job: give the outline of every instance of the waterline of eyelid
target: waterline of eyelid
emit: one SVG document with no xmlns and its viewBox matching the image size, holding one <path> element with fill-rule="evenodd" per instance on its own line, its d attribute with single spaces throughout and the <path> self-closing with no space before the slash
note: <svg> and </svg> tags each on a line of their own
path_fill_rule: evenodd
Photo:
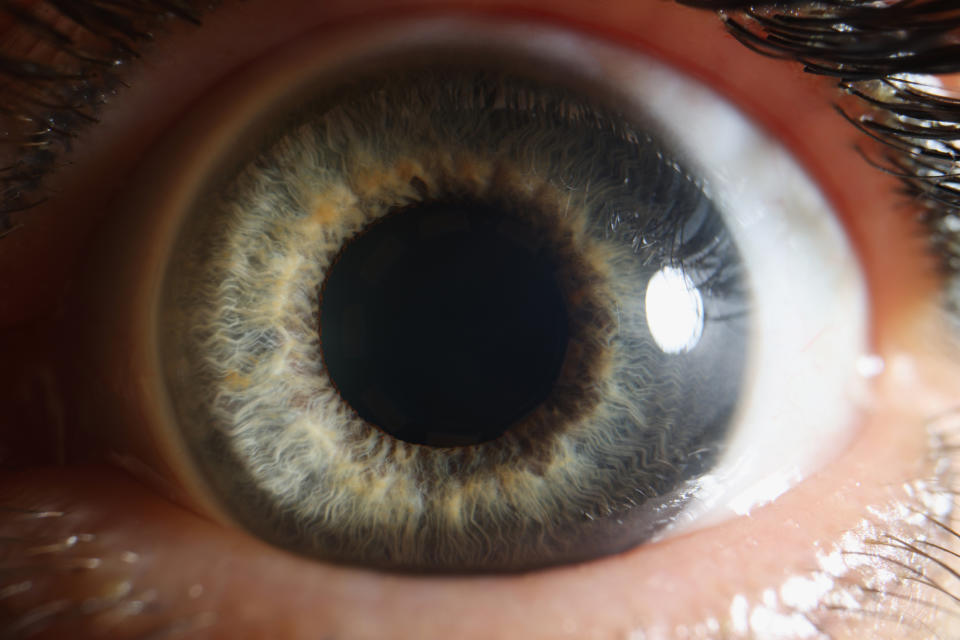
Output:
<svg viewBox="0 0 960 640">
<path fill-rule="evenodd" d="M 942 639 L 940 621 L 949 629 L 960 628 L 960 611 L 956 610 L 956 599 L 960 597 L 960 579 L 952 572 L 959 571 L 960 535 L 956 514 L 960 465 L 960 408 L 942 412 L 927 421 L 929 477 L 907 481 L 891 491 L 887 502 L 864 508 L 865 516 L 837 539 L 814 541 L 815 568 L 786 577 L 780 584 L 755 592 L 734 594 L 727 609 L 696 623 L 678 627 L 636 630 L 635 637 L 645 640 L 751 640 L 755 638 L 793 640 L 860 640 L 867 637 L 889 640 L 904 637 L 900 634 L 918 632 Z M 894 614 L 888 607 L 891 600 L 898 601 Z"/>
<path fill-rule="evenodd" d="M 893 598 L 902 599 L 908 595 L 894 590 L 899 583 L 890 580 L 892 560 L 907 560 L 906 566 L 923 564 L 925 575 L 937 578 L 931 571 L 936 569 L 930 560 L 902 550 L 892 555 L 875 543 L 891 536 L 904 540 L 938 542 L 952 538 L 931 524 L 930 517 L 949 522 L 955 489 L 951 482 L 956 465 L 947 468 L 941 464 L 945 455 L 955 452 L 960 426 L 956 412 L 946 412 L 929 424 L 931 434 L 929 475 L 890 489 L 888 502 L 877 501 L 872 508 L 864 508 L 865 517 L 845 535 L 811 543 L 811 570 L 794 573 L 767 587 L 754 592 L 740 591 L 730 595 L 729 607 L 717 609 L 715 614 L 681 626 L 637 625 L 630 638 L 677 640 L 741 640 L 761 638 L 790 638 L 796 640 L 796 635 L 781 635 L 776 631 L 808 629 L 801 621 L 803 617 L 824 631 L 815 640 L 861 640 L 865 637 L 881 637 L 891 640 L 903 638 L 887 630 L 881 635 L 868 633 L 883 610 L 877 607 Z M 906 601 L 909 625 L 933 615 L 931 606 L 937 604 L 936 591 L 921 585 L 928 593 L 918 593 L 913 601 Z M 195 581 L 187 581 L 179 591 L 162 594 L 165 604 L 172 611 L 193 598 Z M 62 526 L 91 532 L 101 539 L 112 537 L 108 530 L 101 531 L 87 526 L 78 527 L 73 511 L 48 521 L 68 517 L 71 521 Z M 136 594 L 150 593 L 150 584 L 133 584 Z M 857 625 L 861 633 L 849 635 L 843 631 L 845 624 Z M 877 557 L 878 550 L 884 551 L 887 561 Z M 61 534 L 55 538 L 63 541 L 71 536 Z M 85 511 L 80 502 L 77 513 Z"/>
<path fill-rule="evenodd" d="M 89 533 L 86 527 L 79 533 L 63 534 L 65 528 L 82 526 L 84 509 L 76 504 L 77 511 L 29 508 L 4 505 L 0 508 L 0 524 L 6 534 L 0 541 L 3 557 L 0 561 L 0 601 L 6 601 L 0 634 L 5 640 L 24 640 L 37 634 L 69 626 L 78 638 L 92 632 L 98 638 L 144 627 L 138 619 L 155 616 L 172 607 L 179 597 L 199 602 L 207 592 L 202 583 L 193 583 L 180 594 L 141 584 L 142 556 L 138 551 L 106 549 L 110 535 Z M 171 638 L 213 627 L 220 617 L 215 610 L 201 610 L 194 613 L 176 615 L 167 620 L 145 623 L 150 630 L 134 632 L 137 638 Z M 61 533 L 52 536 L 37 529 L 34 519 L 17 518 L 18 514 L 39 515 L 48 529 L 55 529 Z M 55 513 L 56 519 L 41 517 Z"/>
</svg>

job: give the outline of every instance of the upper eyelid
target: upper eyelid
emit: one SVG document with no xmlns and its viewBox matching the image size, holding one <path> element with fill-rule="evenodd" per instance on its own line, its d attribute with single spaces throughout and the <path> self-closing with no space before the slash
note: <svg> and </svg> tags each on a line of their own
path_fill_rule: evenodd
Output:
<svg viewBox="0 0 960 640">
<path fill-rule="evenodd" d="M 953 230 L 960 207 L 960 190 L 939 178 L 955 172 L 956 163 L 952 158 L 933 157 L 901 130 L 876 129 L 871 122 L 902 123 L 902 111 L 919 108 L 935 109 L 944 134 L 960 122 L 960 104 L 919 90 L 889 98 L 889 92 L 877 91 L 877 79 L 888 81 L 904 70 L 941 71 L 960 68 L 960 60 L 932 65 L 929 50 L 946 45 L 945 38 L 960 19 L 960 9 L 944 11 L 936 23 L 921 11 L 901 10 L 894 5 L 880 9 L 865 5 L 836 7 L 831 14 L 805 13 L 808 3 L 799 1 L 788 15 L 781 7 L 737 9 L 745 3 L 735 0 L 677 0 L 681 3 L 720 11 L 731 33 L 749 47 L 764 53 L 806 61 L 808 70 L 831 75 L 853 74 L 853 81 L 843 75 L 839 86 L 856 97 L 857 104 L 848 119 L 892 148 L 885 168 L 900 171 L 908 191 L 923 203 L 933 249 L 948 273 L 960 272 L 960 253 Z M 123 64 L 139 56 L 139 49 L 158 32 L 184 23 L 200 24 L 203 3 L 196 0 L 141 0 L 137 9 L 105 9 L 83 0 L 48 0 L 32 13 L 10 0 L 0 5 L 13 23 L 7 43 L 27 34 L 35 44 L 28 55 L 0 51 L 0 76 L 10 80 L 0 87 L 0 130 L 7 139 L 0 141 L 0 239 L 14 228 L 16 216 L 47 199 L 44 183 L 79 130 L 95 123 L 102 104 L 123 85 Z M 862 34 L 857 31 L 861 23 L 871 26 L 873 37 L 869 60 L 857 66 L 852 51 L 862 53 Z M 914 67 L 906 67 L 901 53 L 912 43 Z M 857 38 L 843 38 L 844 33 L 857 33 Z"/>
</svg>

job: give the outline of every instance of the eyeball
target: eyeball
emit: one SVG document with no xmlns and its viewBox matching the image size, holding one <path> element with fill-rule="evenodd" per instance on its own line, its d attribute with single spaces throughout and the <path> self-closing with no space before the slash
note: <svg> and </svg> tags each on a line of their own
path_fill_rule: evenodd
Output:
<svg viewBox="0 0 960 640">
<path fill-rule="evenodd" d="M 121 401 L 148 425 L 155 458 L 201 508 L 280 547 L 322 560 L 391 570 L 429 572 L 517 571 L 590 560 L 736 515 L 772 499 L 829 460 L 851 434 L 857 359 L 866 347 L 866 300 L 857 262 L 832 211 L 809 178 L 784 149 L 708 88 L 648 57 L 556 29 L 443 19 L 392 23 L 326 39 L 300 41 L 243 71 L 197 104 L 174 129 L 131 188 L 127 207 L 139 228 L 133 247 L 114 264 L 127 278 L 111 295 L 124 300 L 111 322 L 131 338 L 129 356 L 113 372 L 139 381 Z"/>
</svg>

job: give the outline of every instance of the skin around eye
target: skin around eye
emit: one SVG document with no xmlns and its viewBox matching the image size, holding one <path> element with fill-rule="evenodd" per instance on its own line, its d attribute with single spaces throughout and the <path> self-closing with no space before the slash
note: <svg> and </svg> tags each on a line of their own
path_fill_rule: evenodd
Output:
<svg viewBox="0 0 960 640">
<path fill-rule="evenodd" d="M 58 598 L 78 602 L 129 586 L 129 601 L 156 601 L 152 616 L 85 617 L 90 634 L 108 624 L 117 638 L 173 623 L 194 624 L 210 637 L 315 637 L 327 634 L 350 637 L 623 637 L 638 630 L 650 637 L 669 637 L 702 624 L 706 638 L 713 624 L 734 638 L 740 624 L 732 602 L 764 603 L 764 592 L 818 565 L 818 551 L 831 548 L 873 511 L 904 503 L 901 484 L 935 476 L 924 423 L 955 396 L 955 368 L 932 299 L 937 285 L 917 230 L 891 195 L 896 184 L 864 166 L 851 149 L 852 135 L 827 104 L 830 96 L 821 85 L 774 62 L 755 57 L 728 40 L 714 19 L 661 3 L 612 3 L 606 15 L 593 15 L 585 4 L 554 4 L 542 19 L 559 21 L 655 52 L 723 91 L 784 140 L 813 173 L 838 209 L 868 275 L 874 316 L 874 346 L 887 368 L 870 390 L 855 442 L 827 467 L 775 503 L 735 521 L 590 564 L 513 577 L 424 579 L 359 572 L 304 562 L 209 521 L 159 496 L 158 491 L 110 470 L 69 469 L 6 475 L 0 491 L 2 504 L 64 514 L 39 527 L 40 518 L 3 519 L 4 528 L 50 542 L 82 534 L 90 536 L 48 556 L 52 562 L 100 557 L 103 567 L 77 577 L 36 580 L 36 589 L 13 602 L 21 614 Z M 79 148 L 72 167 L 57 178 L 63 195 L 39 211 L 18 247 L 2 254 L 11 274 L 47 259 L 51 281 L 40 288 L 59 292 L 58 274 L 86 267 L 72 258 L 81 250 L 65 251 L 58 268 L 56 239 L 44 251 L 39 248 L 62 223 L 74 238 L 110 234 L 110 204 L 123 182 L 115 168 L 134 164 L 145 147 L 193 97 L 188 89 L 212 83 L 230 68 L 311 24 L 325 30 L 356 16 L 356 8 L 333 3 L 321 9 L 251 2 L 213 15 L 203 31 L 185 31 L 160 44 L 153 59 L 164 63 L 143 72 Z M 45 354 L 25 337 L 61 347 L 70 343 L 70 309 L 95 302 L 96 285 L 68 299 L 58 314 L 38 327 L 7 333 L 0 350 L 39 372 L 51 371 L 60 384 L 81 384 L 82 371 L 62 369 L 55 350 Z M 73 423 L 71 407 L 37 406 L 19 401 L 4 419 L 4 434 L 23 425 L 50 426 L 59 410 L 65 426 Z M 106 441 L 92 429 L 70 435 L 69 456 L 79 459 L 102 460 Z M 837 637 L 857 637 L 857 621 L 825 619 Z M 542 8 L 529 3 L 503 12 L 528 14 Z M 113 345 L 107 357 L 122 357 L 123 343 Z M 31 314 L 20 310 L 9 317 L 22 322 Z M 232 41 L 234 59 L 221 52 Z M 129 421 L 117 428 L 137 430 Z"/>
</svg>

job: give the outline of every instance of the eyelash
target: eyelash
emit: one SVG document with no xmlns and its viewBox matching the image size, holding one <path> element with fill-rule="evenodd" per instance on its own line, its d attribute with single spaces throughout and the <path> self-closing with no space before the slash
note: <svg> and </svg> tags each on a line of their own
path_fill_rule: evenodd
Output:
<svg viewBox="0 0 960 640">
<path fill-rule="evenodd" d="M 960 156 L 960 96 L 946 97 L 927 90 L 911 74 L 945 74 L 960 71 L 960 50 L 954 42 L 960 23 L 960 10 L 955 3 L 931 0 L 881 6 L 865 2 L 854 4 L 831 0 L 813 7 L 801 2 L 791 10 L 771 6 L 738 8 L 751 3 L 726 0 L 681 0 L 684 4 L 719 10 L 730 33 L 747 47 L 763 55 L 801 61 L 806 72 L 837 78 L 840 90 L 854 99 L 854 108 L 837 107 L 841 114 L 855 127 L 880 145 L 879 158 L 860 150 L 868 163 L 901 179 L 904 196 L 921 207 L 923 223 L 929 231 L 928 243 L 947 280 L 943 304 L 955 322 L 960 322 L 960 182 L 956 181 Z"/>
<path fill-rule="evenodd" d="M 937 96 L 897 76 L 906 73 L 946 73 L 960 69 L 960 56 L 949 38 L 960 25 L 960 10 L 937 0 L 882 6 L 831 1 L 813 6 L 803 1 L 787 8 L 770 5 L 755 7 L 743 0 L 679 0 L 683 4 L 718 11 L 731 34 L 759 54 L 802 61 L 806 71 L 839 78 L 838 86 L 857 102 L 854 108 L 841 110 L 853 125 L 886 148 L 880 159 L 867 158 L 868 162 L 901 178 L 906 196 L 921 204 L 931 250 L 949 281 L 943 304 L 960 323 L 960 183 L 950 180 L 956 173 L 958 151 L 945 142 L 955 136 L 960 125 L 960 99 Z M 170 21 L 200 24 L 202 15 L 213 3 L 196 0 L 147 0 L 137 3 L 78 0 L 48 0 L 41 6 L 55 11 L 45 18 L 8 0 L 0 8 L 39 40 L 60 52 L 68 60 L 54 65 L 0 54 L 0 75 L 11 81 L 0 88 L 0 116 L 10 125 L 0 148 L 11 148 L 13 161 L 0 168 L 0 240 L 20 226 L 23 214 L 46 199 L 45 179 L 58 168 L 58 161 L 80 131 L 96 122 L 101 107 L 122 88 L 121 69 L 139 56 L 139 49 Z M 80 47 L 54 23 L 66 19 L 91 41 Z"/>
<path fill-rule="evenodd" d="M 85 128 L 98 122 L 98 114 L 103 105 L 125 85 L 121 77 L 124 66 L 138 58 L 142 46 L 154 38 L 154 33 L 172 20 L 200 25 L 201 6 L 214 4 L 186 0 L 144 0 L 140 3 L 82 0 L 47 0 L 32 12 L 10 0 L 0 1 L 0 15 L 6 13 L 15 25 L 36 37 L 38 43 L 50 46 L 64 59 L 55 64 L 42 63 L 27 57 L 16 57 L 0 52 L 0 78 L 7 80 L 0 88 L 0 157 L 11 157 L 11 161 L 0 169 L 0 240 L 20 226 L 13 217 L 42 203 L 47 197 L 44 180 L 57 169 L 60 156 L 70 150 L 74 138 Z M 66 33 L 65 20 L 70 32 L 81 31 L 87 41 L 80 46 Z M 47 16 L 40 17 L 43 9 L 52 10 Z"/>
</svg>

